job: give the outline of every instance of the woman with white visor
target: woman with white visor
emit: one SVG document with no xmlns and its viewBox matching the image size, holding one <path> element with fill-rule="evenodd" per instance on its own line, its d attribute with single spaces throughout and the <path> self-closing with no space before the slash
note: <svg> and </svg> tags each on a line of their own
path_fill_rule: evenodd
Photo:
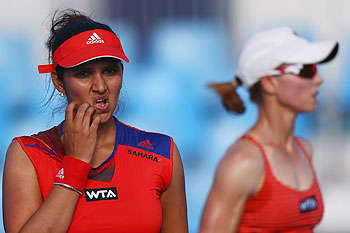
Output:
<svg viewBox="0 0 350 233">
<path fill-rule="evenodd" d="M 221 84 L 217 83 L 209 84 L 221 96 L 222 102 L 227 111 L 237 113 L 243 113 L 245 108 L 236 91 L 237 86 L 242 85 L 249 90 L 250 98 L 258 107 L 258 117 L 256 123 L 234 143 L 230 146 L 218 165 L 214 181 L 203 212 L 200 228 L 200 233 L 216 232 L 313 232 L 313 228 L 320 222 L 323 214 L 323 204 L 320 190 L 312 163 L 312 149 L 309 141 L 295 136 L 295 122 L 298 114 L 315 110 L 319 91 L 319 86 L 323 81 L 322 77 L 317 73 L 317 65 L 332 60 L 337 53 L 338 45 L 337 41 L 321 42 L 310 42 L 299 36 L 290 27 L 281 27 L 259 33 L 252 37 L 244 47 L 239 58 L 236 76 L 231 82 Z"/>
</svg>

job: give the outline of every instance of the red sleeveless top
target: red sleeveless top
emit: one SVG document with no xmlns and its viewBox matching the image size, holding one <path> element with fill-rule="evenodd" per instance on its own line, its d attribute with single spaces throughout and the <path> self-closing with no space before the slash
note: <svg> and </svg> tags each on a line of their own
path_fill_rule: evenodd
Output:
<svg viewBox="0 0 350 233">
<path fill-rule="evenodd" d="M 294 189 L 283 184 L 278 180 L 274 176 L 262 145 L 249 136 L 243 136 L 242 139 L 251 141 L 258 146 L 263 156 L 265 168 L 265 177 L 263 185 L 259 192 L 247 200 L 245 210 L 242 217 L 238 232 L 242 233 L 253 232 L 285 232 L 312 233 L 315 226 L 321 221 L 323 213 L 323 203 L 315 172 L 310 159 L 307 153 L 299 139 L 295 138 L 297 145 L 301 148 L 307 159 L 312 170 L 313 176 L 313 183 L 307 190 L 301 191 Z"/>
<path fill-rule="evenodd" d="M 160 200 L 160 196 L 170 183 L 172 175 L 173 141 L 171 137 L 161 134 L 142 131 L 122 123 L 116 120 L 116 138 L 114 151 L 106 161 L 98 167 L 91 170 L 99 170 L 113 163 L 115 167 L 112 180 L 105 182 L 88 179 L 83 193 L 79 199 L 68 233 L 83 232 L 134 233 L 159 233 L 162 223 L 162 210 Z M 64 149 L 60 142 L 60 137 L 63 132 L 61 125 L 35 135 L 16 138 L 34 166 L 37 174 L 43 198 L 46 199 L 53 185 L 54 179 L 59 169 L 64 153 Z"/>
</svg>

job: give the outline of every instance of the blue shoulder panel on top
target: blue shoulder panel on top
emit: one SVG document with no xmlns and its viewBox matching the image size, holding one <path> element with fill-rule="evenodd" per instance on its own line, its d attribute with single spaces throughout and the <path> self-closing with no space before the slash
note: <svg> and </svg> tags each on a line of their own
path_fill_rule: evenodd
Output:
<svg viewBox="0 0 350 233">
<path fill-rule="evenodd" d="M 117 131 L 119 130 L 121 132 L 117 132 L 117 142 L 120 145 L 130 146 L 154 153 L 170 159 L 171 137 L 163 134 L 148 132 L 137 129 L 122 123 L 117 120 Z"/>
</svg>

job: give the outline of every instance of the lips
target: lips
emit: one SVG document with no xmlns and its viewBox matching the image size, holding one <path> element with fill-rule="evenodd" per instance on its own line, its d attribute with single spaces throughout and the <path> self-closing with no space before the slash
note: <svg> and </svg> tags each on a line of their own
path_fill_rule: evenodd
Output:
<svg viewBox="0 0 350 233">
<path fill-rule="evenodd" d="M 94 98 L 94 105 L 95 109 L 101 112 L 104 112 L 108 110 L 109 108 L 109 104 L 108 97 L 104 96 L 100 97 L 98 97 Z"/>
<path fill-rule="evenodd" d="M 319 91 L 318 91 L 314 92 L 314 94 L 312 96 L 314 102 L 317 103 L 318 101 L 318 97 Z"/>
</svg>

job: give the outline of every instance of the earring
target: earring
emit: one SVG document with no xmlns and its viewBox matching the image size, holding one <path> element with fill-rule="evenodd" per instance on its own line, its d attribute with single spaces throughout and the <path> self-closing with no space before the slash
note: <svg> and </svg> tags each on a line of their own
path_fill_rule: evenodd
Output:
<svg viewBox="0 0 350 233">
<path fill-rule="evenodd" d="M 63 92 L 59 92 L 59 96 L 63 97 L 64 95 L 64 93 Z"/>
</svg>

